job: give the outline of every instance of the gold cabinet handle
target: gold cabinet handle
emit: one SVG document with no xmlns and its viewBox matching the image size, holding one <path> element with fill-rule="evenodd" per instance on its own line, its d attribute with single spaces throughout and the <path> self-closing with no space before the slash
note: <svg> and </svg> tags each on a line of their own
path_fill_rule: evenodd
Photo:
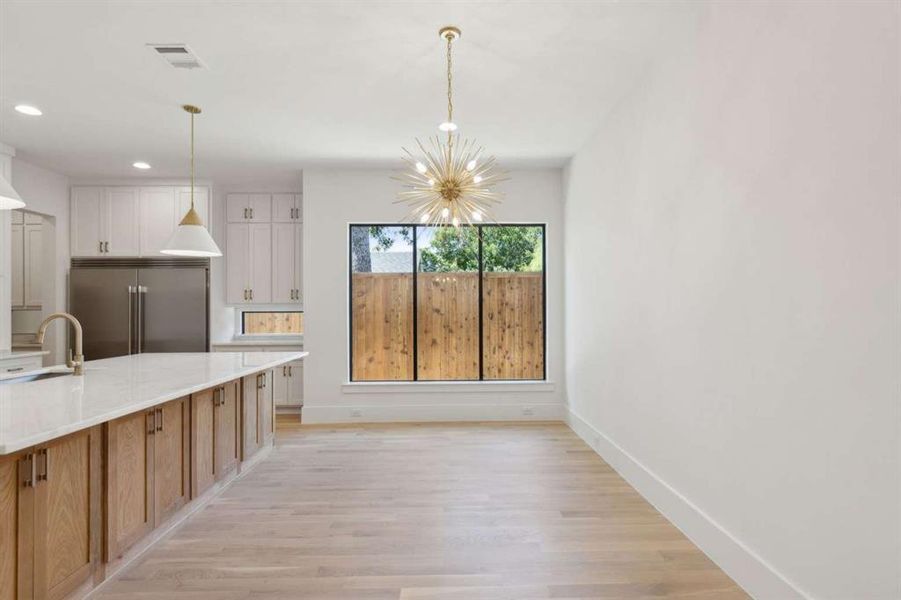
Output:
<svg viewBox="0 0 901 600">
<path fill-rule="evenodd" d="M 22 470 L 23 472 L 23 487 L 34 487 L 36 479 L 36 463 L 34 453 L 28 453 L 23 458 Z"/>
<path fill-rule="evenodd" d="M 101 241 L 98 242 L 99 246 L 99 253 L 103 253 L 103 242 Z"/>
<path fill-rule="evenodd" d="M 36 482 L 47 481 L 49 477 L 49 456 L 48 451 L 45 447 L 37 451 L 37 457 L 40 459 L 35 480 Z"/>
<path fill-rule="evenodd" d="M 252 207 L 250 209 L 250 218 L 251 220 L 255 217 L 253 217 L 253 213 L 254 211 Z"/>
<path fill-rule="evenodd" d="M 146 414 L 147 424 L 147 431 L 148 435 L 154 435 L 156 430 L 155 423 L 155 411 L 151 411 Z"/>
<path fill-rule="evenodd" d="M 290 364 L 288 367 L 288 375 L 289 377 L 293 377 L 293 372 L 292 367 Z"/>
<path fill-rule="evenodd" d="M 107 241 L 105 242 L 104 243 L 104 251 L 105 253 L 109 253 L 109 242 Z"/>
<path fill-rule="evenodd" d="M 248 217 L 248 208 L 245 207 L 243 210 L 243 215 L 244 219 L 247 219 Z"/>
<path fill-rule="evenodd" d="M 161 433 L 163 430 L 163 412 L 161 408 L 157 408 L 155 411 L 156 431 Z"/>
</svg>

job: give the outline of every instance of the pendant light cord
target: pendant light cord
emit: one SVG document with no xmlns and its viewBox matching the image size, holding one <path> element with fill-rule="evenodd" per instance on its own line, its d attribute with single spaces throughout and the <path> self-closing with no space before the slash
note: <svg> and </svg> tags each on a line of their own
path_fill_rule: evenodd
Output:
<svg viewBox="0 0 901 600">
<path fill-rule="evenodd" d="M 195 115 L 192 111 L 191 116 L 191 128 L 190 132 L 191 140 L 191 190 L 190 194 L 191 206 L 191 210 L 194 210 L 194 198 L 195 176 L 194 147 L 194 119 Z"/>
</svg>

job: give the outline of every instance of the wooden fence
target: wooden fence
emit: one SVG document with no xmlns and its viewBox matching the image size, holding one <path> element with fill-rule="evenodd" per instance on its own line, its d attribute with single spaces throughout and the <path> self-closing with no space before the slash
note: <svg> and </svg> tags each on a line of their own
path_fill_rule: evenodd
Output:
<svg viewBox="0 0 901 600">
<path fill-rule="evenodd" d="M 419 380 L 479 380 L 478 273 L 418 273 L 417 338 Z M 353 380 L 357 381 L 374 380 L 413 380 L 413 317 L 412 274 L 380 273 L 354 273 L 353 278 L 352 323 Z M 543 283 L 541 273 L 485 273 L 483 281 L 483 367 L 485 379 L 542 379 L 544 362 Z"/>
</svg>

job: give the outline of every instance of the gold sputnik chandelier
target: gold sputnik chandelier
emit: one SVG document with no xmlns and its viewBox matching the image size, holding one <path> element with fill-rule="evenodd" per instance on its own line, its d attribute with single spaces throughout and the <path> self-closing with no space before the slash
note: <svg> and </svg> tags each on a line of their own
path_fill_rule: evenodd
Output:
<svg viewBox="0 0 901 600">
<path fill-rule="evenodd" d="M 418 151 L 411 152 L 404 148 L 405 160 L 409 167 L 399 178 L 406 189 L 399 193 L 397 203 L 406 203 L 411 209 L 403 221 L 439 226 L 496 222 L 492 208 L 501 202 L 501 194 L 493 189 L 495 184 L 508 178 L 498 170 L 493 156 L 483 158 L 483 149 L 473 140 L 459 138 L 457 125 L 453 120 L 452 73 L 452 43 L 460 37 L 462 31 L 458 27 L 446 26 L 439 31 L 440 38 L 446 40 L 447 56 L 447 120 L 439 125 L 439 130 L 448 134 L 444 142 L 440 136 L 430 137 L 425 145 L 417 138 Z"/>
</svg>

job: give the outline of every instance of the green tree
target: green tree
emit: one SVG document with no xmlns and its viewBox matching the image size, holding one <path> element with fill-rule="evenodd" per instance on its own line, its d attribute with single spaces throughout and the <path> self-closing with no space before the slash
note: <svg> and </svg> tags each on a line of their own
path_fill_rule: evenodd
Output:
<svg viewBox="0 0 901 600">
<path fill-rule="evenodd" d="M 503 227 L 482 227 L 484 271 L 511 271 L 515 272 L 541 270 L 541 229 L 537 227 L 524 227 L 507 226 Z M 443 227 L 436 230 L 429 247 L 421 249 L 421 269 L 426 272 L 478 271 L 478 229 L 474 227 L 463 227 L 459 229 Z"/>
<path fill-rule="evenodd" d="M 351 231 L 352 265 L 354 272 L 372 272 L 371 262 L 370 239 L 376 239 L 376 250 L 381 252 L 390 248 L 396 240 L 394 236 L 396 227 L 378 226 L 352 226 Z M 398 234 L 408 242 L 412 242 L 412 234 L 411 227 L 400 227 Z"/>
</svg>

